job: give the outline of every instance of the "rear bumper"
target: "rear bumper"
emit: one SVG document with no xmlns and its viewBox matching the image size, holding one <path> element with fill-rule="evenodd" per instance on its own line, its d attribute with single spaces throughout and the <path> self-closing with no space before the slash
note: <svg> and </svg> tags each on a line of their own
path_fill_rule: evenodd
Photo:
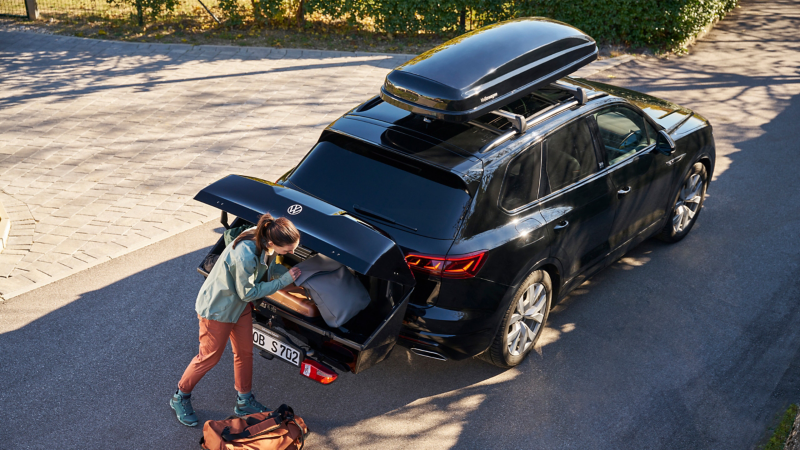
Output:
<svg viewBox="0 0 800 450">
<path fill-rule="evenodd" d="M 481 310 L 450 310 L 438 307 L 421 307 L 414 305 L 409 305 L 405 319 L 399 335 L 398 343 L 408 348 L 416 348 L 438 353 L 451 360 L 460 360 L 472 357 L 484 351 L 490 345 L 494 335 L 495 314 L 491 311 Z"/>
<path fill-rule="evenodd" d="M 481 353 L 490 345 L 493 337 L 493 330 L 483 330 L 475 333 L 467 334 L 446 335 L 427 332 L 413 331 L 407 328 L 403 328 L 400 333 L 397 344 L 410 349 L 417 349 L 441 355 L 450 360 L 461 360 L 469 358 Z"/>
<path fill-rule="evenodd" d="M 478 277 L 460 280 L 443 279 L 437 297 L 433 299 L 434 305 L 409 304 L 398 341 L 400 345 L 439 353 L 449 359 L 458 360 L 469 358 L 481 353 L 491 345 L 499 322 L 504 311 L 505 299 L 510 287 Z"/>
</svg>

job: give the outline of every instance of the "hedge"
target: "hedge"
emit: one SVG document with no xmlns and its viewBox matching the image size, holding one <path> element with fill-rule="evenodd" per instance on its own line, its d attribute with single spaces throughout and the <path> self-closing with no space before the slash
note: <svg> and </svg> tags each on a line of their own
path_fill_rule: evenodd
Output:
<svg viewBox="0 0 800 450">
<path fill-rule="evenodd" d="M 464 30 L 467 24 L 474 28 L 514 17 L 541 16 L 563 21 L 577 27 L 602 42 L 657 48 L 675 48 L 685 44 L 715 20 L 719 19 L 736 6 L 737 0 L 501 0 L 305 0 L 305 13 L 320 13 L 335 19 L 358 20 L 371 19 L 379 31 L 391 33 L 435 33 Z"/>
</svg>

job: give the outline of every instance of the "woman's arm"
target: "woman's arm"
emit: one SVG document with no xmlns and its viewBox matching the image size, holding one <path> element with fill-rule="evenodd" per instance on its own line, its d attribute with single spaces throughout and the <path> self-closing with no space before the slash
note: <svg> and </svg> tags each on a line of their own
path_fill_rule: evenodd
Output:
<svg viewBox="0 0 800 450">
<path fill-rule="evenodd" d="M 262 298 L 273 294 L 279 290 L 291 284 L 294 280 L 292 273 L 288 271 L 276 279 L 271 281 L 259 282 L 256 278 L 258 266 L 258 262 L 255 260 L 237 260 L 233 261 L 229 268 L 230 272 L 234 279 L 237 294 L 242 301 L 248 302 Z"/>
</svg>

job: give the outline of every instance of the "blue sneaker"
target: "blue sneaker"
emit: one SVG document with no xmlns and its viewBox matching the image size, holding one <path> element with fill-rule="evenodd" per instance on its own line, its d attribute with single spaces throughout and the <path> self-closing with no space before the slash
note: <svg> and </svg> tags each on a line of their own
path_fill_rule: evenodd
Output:
<svg viewBox="0 0 800 450">
<path fill-rule="evenodd" d="M 252 393 L 243 396 L 237 395 L 237 403 L 234 409 L 235 414 L 240 417 L 251 414 L 271 411 L 256 400 Z"/>
<path fill-rule="evenodd" d="M 176 392 L 170 400 L 170 407 L 176 412 L 177 418 L 183 425 L 193 427 L 197 425 L 198 421 L 192 406 L 190 395 L 183 396 Z"/>
</svg>

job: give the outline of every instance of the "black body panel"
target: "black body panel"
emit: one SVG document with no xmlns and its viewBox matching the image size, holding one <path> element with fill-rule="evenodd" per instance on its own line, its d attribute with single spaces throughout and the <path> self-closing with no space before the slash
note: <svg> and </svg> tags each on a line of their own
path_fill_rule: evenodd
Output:
<svg viewBox="0 0 800 450">
<path fill-rule="evenodd" d="M 412 286 L 416 283 L 403 254 L 394 242 L 372 226 L 331 205 L 297 191 L 270 182 L 249 177 L 231 175 L 205 188 L 196 195 L 194 199 L 233 214 L 255 224 L 262 214 L 269 212 L 275 217 L 284 216 L 289 208 L 295 205 L 302 205 L 302 211 L 289 217 L 301 233 L 301 245 L 323 254 L 363 274 Z"/>
<path fill-rule="evenodd" d="M 415 58 L 389 73 L 381 90 L 381 98 L 392 105 L 421 115 L 452 122 L 467 122 L 494 110 L 498 109 L 540 87 L 545 86 L 573 72 L 597 58 L 598 50 L 594 40 L 580 30 L 560 22 L 542 18 L 520 18 L 491 25 L 460 36 Z"/>
</svg>

